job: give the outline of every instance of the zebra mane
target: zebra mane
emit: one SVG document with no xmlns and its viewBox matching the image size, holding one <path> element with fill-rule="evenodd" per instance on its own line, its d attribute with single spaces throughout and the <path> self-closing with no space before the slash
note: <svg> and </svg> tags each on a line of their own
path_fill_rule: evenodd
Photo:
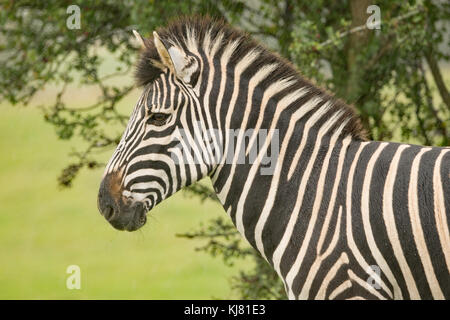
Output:
<svg viewBox="0 0 450 320">
<path fill-rule="evenodd" d="M 192 45 L 192 36 L 198 49 L 205 47 L 205 41 L 214 42 L 220 35 L 222 39 L 218 52 L 232 43 L 237 42 L 229 61 L 231 65 L 238 63 L 243 56 L 255 50 L 259 53 L 250 68 L 257 69 L 270 64 L 277 64 L 277 68 L 267 76 L 267 81 L 278 81 L 282 79 L 292 79 L 296 82 L 291 86 L 293 90 L 307 87 L 310 93 L 332 103 L 332 108 L 328 111 L 330 115 L 338 111 L 342 111 L 344 119 L 349 119 L 343 131 L 344 134 L 349 134 L 354 138 L 360 140 L 366 140 L 366 133 L 354 108 L 334 96 L 326 90 L 315 85 L 301 75 L 291 62 L 268 49 L 256 41 L 247 33 L 233 27 L 221 19 L 216 19 L 206 16 L 185 16 L 168 23 L 166 27 L 159 28 L 155 31 L 167 46 L 176 45 L 182 47 L 187 53 Z M 144 39 L 145 48 L 142 50 L 136 66 L 135 75 L 137 86 L 144 86 L 156 80 L 162 72 L 160 59 L 152 37 Z M 208 43 L 207 48 L 212 44 Z"/>
</svg>

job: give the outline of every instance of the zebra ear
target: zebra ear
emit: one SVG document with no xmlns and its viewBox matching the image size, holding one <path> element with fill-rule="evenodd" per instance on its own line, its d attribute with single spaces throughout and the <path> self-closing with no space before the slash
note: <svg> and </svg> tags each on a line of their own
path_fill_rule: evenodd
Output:
<svg viewBox="0 0 450 320">
<path fill-rule="evenodd" d="M 141 49 L 145 49 L 146 47 L 144 40 L 140 34 L 135 30 L 132 30 L 137 42 L 138 42 L 141 47 Z"/>
<path fill-rule="evenodd" d="M 193 57 L 188 56 L 182 49 L 175 46 L 166 47 L 156 32 L 153 32 L 155 45 L 162 62 L 166 67 L 173 71 L 175 75 L 186 83 L 190 83 L 192 74 L 194 74 L 198 69 L 198 64 L 197 60 Z"/>
</svg>

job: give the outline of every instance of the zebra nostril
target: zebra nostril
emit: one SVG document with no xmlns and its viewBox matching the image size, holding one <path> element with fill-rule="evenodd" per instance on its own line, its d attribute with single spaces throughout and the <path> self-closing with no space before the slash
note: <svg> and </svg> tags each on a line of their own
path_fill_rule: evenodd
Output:
<svg viewBox="0 0 450 320">
<path fill-rule="evenodd" d="M 108 206 L 104 209 L 103 214 L 104 216 L 107 221 L 110 221 L 114 214 L 114 210 L 113 207 L 109 206 Z"/>
</svg>

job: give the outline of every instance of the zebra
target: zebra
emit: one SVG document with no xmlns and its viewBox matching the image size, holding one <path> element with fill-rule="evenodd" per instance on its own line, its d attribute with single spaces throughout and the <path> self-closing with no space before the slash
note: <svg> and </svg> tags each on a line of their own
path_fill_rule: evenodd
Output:
<svg viewBox="0 0 450 320">
<path fill-rule="evenodd" d="M 267 261 L 282 279 L 289 299 L 450 299 L 450 238 L 449 234 L 450 204 L 450 148 L 444 148 L 368 140 L 358 117 L 352 107 L 302 77 L 291 63 L 269 50 L 246 34 L 223 21 L 205 17 L 184 17 L 156 30 L 151 37 L 145 39 L 133 31 L 142 48 L 136 67 L 136 82 L 143 90 L 121 139 L 105 169 L 98 196 L 99 211 L 115 229 L 133 231 L 146 224 L 146 214 L 159 203 L 182 188 L 209 176 L 219 200 L 239 232 Z M 235 154 L 230 161 L 223 161 L 229 150 L 244 145 L 245 160 L 256 147 L 256 157 L 253 162 L 237 163 Z M 268 165 L 263 160 L 275 143 L 275 136 L 279 137 L 272 174 L 262 174 L 260 170 Z M 267 130 L 266 139 L 261 141 L 256 138 L 259 130 Z M 207 130 L 217 130 L 206 139 L 195 139 L 200 135 L 206 135 Z M 238 134 L 232 137 L 225 132 L 231 128 Z M 185 132 L 185 139 L 180 139 L 180 129 Z M 183 147 L 192 151 L 182 154 Z M 255 129 L 248 135 L 245 129 Z"/>
</svg>

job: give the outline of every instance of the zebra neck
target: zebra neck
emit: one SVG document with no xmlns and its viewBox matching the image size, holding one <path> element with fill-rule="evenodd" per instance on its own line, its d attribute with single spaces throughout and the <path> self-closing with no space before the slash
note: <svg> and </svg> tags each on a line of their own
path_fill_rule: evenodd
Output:
<svg viewBox="0 0 450 320">
<path fill-rule="evenodd" d="M 232 108 L 229 127 L 240 129 L 238 133 L 229 136 L 224 129 L 224 155 L 234 146 L 235 156 L 227 156 L 233 161 L 226 161 L 227 157 L 224 157 L 211 176 L 214 188 L 223 206 L 242 235 L 265 256 L 263 248 L 274 246 L 270 236 L 262 238 L 262 227 L 267 234 L 279 232 L 281 227 L 276 220 L 269 224 L 263 223 L 276 204 L 277 211 L 292 212 L 300 188 L 305 189 L 311 173 L 324 159 L 326 154 L 331 159 L 334 148 L 347 148 L 353 138 L 343 132 L 348 121 L 342 110 L 333 108 L 333 101 L 310 92 L 308 89 L 302 88 L 290 92 L 277 99 L 254 98 L 248 108 Z M 238 162 L 240 149 L 245 151 L 245 162 Z M 257 157 L 251 161 L 251 148 L 257 149 Z M 225 120 L 222 125 L 228 125 Z M 277 217 L 276 213 L 270 215 Z"/>
</svg>

